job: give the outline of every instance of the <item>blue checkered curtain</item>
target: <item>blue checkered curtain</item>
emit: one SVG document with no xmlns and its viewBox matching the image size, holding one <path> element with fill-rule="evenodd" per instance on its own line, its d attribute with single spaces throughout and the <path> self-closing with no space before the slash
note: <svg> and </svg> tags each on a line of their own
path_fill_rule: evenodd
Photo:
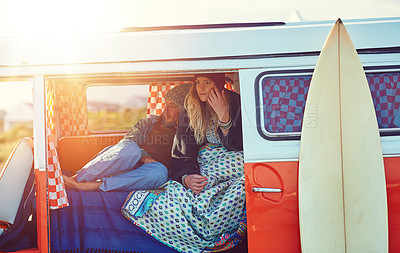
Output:
<svg viewBox="0 0 400 253">
<path fill-rule="evenodd" d="M 400 104 L 400 73 L 378 73 L 376 74 L 368 74 L 367 78 L 370 88 L 377 116 L 378 124 L 381 129 L 386 128 L 400 128 L 400 112 L 399 108 Z"/>
<path fill-rule="evenodd" d="M 303 117 L 305 102 L 311 79 L 311 75 L 307 76 L 283 77 L 267 77 L 262 80 L 263 116 L 264 114 L 264 126 L 267 131 L 271 133 L 300 132 Z"/>
</svg>

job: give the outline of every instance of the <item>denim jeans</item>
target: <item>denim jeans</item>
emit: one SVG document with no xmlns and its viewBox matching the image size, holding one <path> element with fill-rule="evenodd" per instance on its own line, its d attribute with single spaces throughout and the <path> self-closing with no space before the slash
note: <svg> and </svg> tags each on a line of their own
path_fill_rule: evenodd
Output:
<svg viewBox="0 0 400 253">
<path fill-rule="evenodd" d="M 136 143 L 130 140 L 124 140 L 114 145 L 109 146 L 104 149 L 78 172 L 77 170 L 77 178 L 78 182 L 102 180 L 103 182 L 99 188 L 103 191 L 119 190 L 123 191 L 142 190 L 155 189 L 167 182 L 168 172 L 167 167 L 158 162 L 147 163 L 139 166 L 138 162 L 141 157 L 141 149 Z"/>
</svg>

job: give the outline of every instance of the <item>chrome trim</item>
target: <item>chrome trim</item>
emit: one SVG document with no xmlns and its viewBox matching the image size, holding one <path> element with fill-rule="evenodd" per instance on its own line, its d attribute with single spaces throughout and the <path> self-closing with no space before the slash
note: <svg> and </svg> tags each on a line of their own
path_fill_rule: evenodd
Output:
<svg viewBox="0 0 400 253">
<path fill-rule="evenodd" d="M 282 189 L 276 188 L 267 188 L 253 187 L 252 190 L 254 192 L 269 193 L 278 193 L 282 192 Z"/>
</svg>

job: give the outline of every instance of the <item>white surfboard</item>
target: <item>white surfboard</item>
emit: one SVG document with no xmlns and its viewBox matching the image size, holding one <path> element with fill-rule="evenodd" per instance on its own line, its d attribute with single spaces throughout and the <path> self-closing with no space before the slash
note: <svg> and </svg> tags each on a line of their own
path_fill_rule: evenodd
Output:
<svg viewBox="0 0 400 253">
<path fill-rule="evenodd" d="M 301 247 L 303 252 L 388 252 L 388 226 L 386 188 L 385 175 L 379 131 L 371 95 L 364 71 L 354 46 L 341 20 L 337 20 L 325 43 L 318 60 L 311 82 L 305 108 L 301 138 L 299 164 L 299 212 Z"/>
</svg>

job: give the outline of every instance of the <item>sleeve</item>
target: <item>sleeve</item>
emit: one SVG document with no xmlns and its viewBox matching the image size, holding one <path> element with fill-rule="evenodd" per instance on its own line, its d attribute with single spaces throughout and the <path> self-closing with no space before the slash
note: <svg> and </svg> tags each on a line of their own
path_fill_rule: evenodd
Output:
<svg viewBox="0 0 400 253">
<path fill-rule="evenodd" d="M 232 125 L 227 135 L 224 136 L 220 128 L 217 129 L 219 136 L 222 141 L 223 146 L 229 151 L 242 151 L 243 149 L 242 125 L 242 121 L 240 103 L 240 95 L 237 93 L 232 91 L 228 91 L 230 98 L 229 102 L 230 104 L 230 114 L 232 122 Z"/>
<path fill-rule="evenodd" d="M 200 174 L 200 170 L 199 165 L 197 161 L 198 152 L 200 145 L 198 145 L 195 139 L 193 131 L 189 127 L 189 119 L 187 115 L 186 111 L 182 111 L 179 117 L 177 132 L 174 139 L 172 150 L 172 161 L 170 171 L 170 177 L 174 180 L 182 183 L 181 178 L 185 175 L 196 174 Z"/>
<path fill-rule="evenodd" d="M 131 140 L 135 142 L 138 146 L 142 145 L 146 139 L 146 138 L 156 122 L 161 118 L 158 116 L 154 116 L 149 118 L 139 120 L 135 125 L 131 127 L 127 133 L 121 141 L 127 140 Z M 146 151 L 142 149 L 142 156 L 148 155 Z"/>
</svg>

